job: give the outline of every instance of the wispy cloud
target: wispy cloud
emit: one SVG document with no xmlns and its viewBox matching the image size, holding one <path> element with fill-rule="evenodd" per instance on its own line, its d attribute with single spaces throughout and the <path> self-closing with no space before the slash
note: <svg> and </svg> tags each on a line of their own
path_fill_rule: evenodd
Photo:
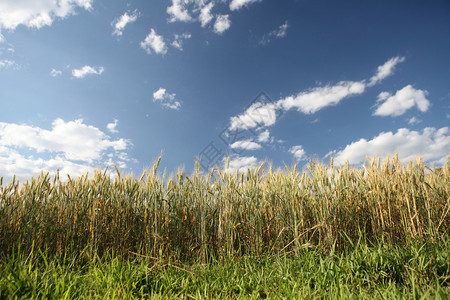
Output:
<svg viewBox="0 0 450 300">
<path fill-rule="evenodd" d="M 379 94 L 377 102 L 378 106 L 373 114 L 377 116 L 399 116 L 404 114 L 408 110 L 416 106 L 420 111 L 425 112 L 427 111 L 430 105 L 429 101 L 426 97 L 428 92 L 424 90 L 416 89 L 410 85 L 408 85 L 403 88 L 399 90 L 393 95 L 387 92 L 383 92 Z"/>
<path fill-rule="evenodd" d="M 406 58 L 397 56 L 397 57 L 392 58 L 389 60 L 384 64 L 378 67 L 377 72 L 369 81 L 368 86 L 373 86 L 394 73 L 394 70 L 397 64 L 398 64 L 405 61 L 405 59 Z"/>
<path fill-rule="evenodd" d="M 176 95 L 175 93 L 170 94 L 164 88 L 160 88 L 155 92 L 153 94 L 153 101 L 160 104 L 165 107 L 176 110 L 179 110 L 181 106 L 181 102 L 175 99 Z"/>
<path fill-rule="evenodd" d="M 297 109 L 297 110 L 306 114 L 313 114 L 326 107 L 336 105 L 341 101 L 347 97 L 364 93 L 366 87 L 364 82 L 346 81 L 342 81 L 334 85 L 326 85 L 328 86 L 314 88 L 305 92 L 300 93 L 295 96 L 291 96 L 281 100 L 277 103 L 285 110 L 289 110 L 293 108 Z"/>
<path fill-rule="evenodd" d="M 50 73 L 50 76 L 55 77 L 62 75 L 62 71 L 60 70 L 52 69 Z"/>
<path fill-rule="evenodd" d="M 212 15 L 211 11 L 215 3 L 211 2 L 202 7 L 200 11 L 199 20 L 201 23 L 201 27 L 204 27 L 211 22 L 213 18 L 213 13 Z"/>
<path fill-rule="evenodd" d="M 139 10 L 135 10 L 129 14 L 129 12 L 126 12 L 121 16 L 117 19 L 113 21 L 111 25 L 114 27 L 113 35 L 120 36 L 122 36 L 124 28 L 129 24 L 135 22 L 139 16 L 141 14 L 137 11 Z"/>
<path fill-rule="evenodd" d="M 76 8 L 82 8 L 86 10 L 91 10 L 92 6 L 93 0 L 75 0 L 53 1 L 20 0 L 22 1 L 12 0 L 2 0 L 0 3 L 0 29 L 2 28 L 14 30 L 19 25 L 24 25 L 28 27 L 38 28 L 51 25 L 55 19 L 63 19 L 73 14 L 75 14 Z"/>
<path fill-rule="evenodd" d="M 250 139 L 246 139 L 248 140 L 241 140 L 237 141 L 230 145 L 230 148 L 234 149 L 253 150 L 261 149 L 262 147 L 261 145 L 257 143 Z"/>
<path fill-rule="evenodd" d="M 449 128 L 445 127 L 438 129 L 431 127 L 427 127 L 422 132 L 410 130 L 406 128 L 398 129 L 397 133 L 389 132 L 382 132 L 371 140 L 361 139 L 348 145 L 342 151 L 334 151 L 329 154 L 335 157 L 335 162 L 343 164 L 347 161 L 351 164 L 360 164 L 364 162 L 367 157 L 384 157 L 398 153 L 400 159 L 406 162 L 420 156 L 426 161 L 432 164 L 444 164 L 449 154 L 450 142 Z"/>
<path fill-rule="evenodd" d="M 15 61 L 9 60 L 0 60 L 0 69 L 5 68 L 5 69 L 8 68 L 17 69 L 19 68 L 18 64 L 15 63 Z"/>
<path fill-rule="evenodd" d="M 174 47 L 181 51 L 183 50 L 183 41 L 191 38 L 191 34 L 187 33 L 184 33 L 180 35 L 176 34 L 174 35 L 174 39 L 171 44 Z"/>
<path fill-rule="evenodd" d="M 130 161 L 126 152 L 131 145 L 130 141 L 123 139 L 113 139 L 94 126 L 85 124 L 82 119 L 66 122 L 61 119 L 56 119 L 52 124 L 52 128 L 49 130 L 34 126 L 20 124 L 0 122 L 0 174 L 7 177 L 15 175 L 26 177 L 38 174 L 41 170 L 54 171 L 59 168 L 62 173 L 76 176 L 92 170 L 96 167 L 103 167 L 111 158 L 123 167 L 127 167 L 125 162 Z M 22 153 L 26 151 L 27 155 Z"/>
<path fill-rule="evenodd" d="M 163 55 L 167 53 L 167 46 L 162 36 L 158 35 L 154 29 L 152 28 L 149 34 L 146 36 L 145 40 L 140 43 L 141 48 L 143 48 L 148 54 L 152 54 L 152 51 L 156 53 L 157 54 L 163 54 Z"/>
<path fill-rule="evenodd" d="M 229 19 L 229 15 L 218 15 L 216 18 L 216 20 L 214 26 L 214 32 L 220 35 L 224 33 L 225 31 L 229 29 L 231 25 L 231 21 Z"/>
<path fill-rule="evenodd" d="M 408 120 L 408 124 L 413 125 L 417 124 L 422 122 L 422 120 L 415 118 L 417 117 L 413 117 Z"/>
<path fill-rule="evenodd" d="M 76 77 L 77 78 L 84 78 L 85 76 L 93 74 L 94 75 L 100 75 L 104 72 L 104 68 L 102 66 L 98 67 L 92 67 L 88 65 L 84 65 L 81 69 L 73 69 L 72 72 L 72 76 Z"/>
<path fill-rule="evenodd" d="M 281 25 L 276 29 L 263 36 L 260 41 L 260 44 L 265 45 L 271 42 L 271 40 L 273 37 L 278 38 L 284 38 L 287 34 L 287 30 L 289 26 L 288 23 L 288 21 L 285 21 L 285 23 Z"/>
<path fill-rule="evenodd" d="M 246 6 L 248 6 L 253 3 L 263 1 L 261 0 L 232 0 L 229 6 L 232 11 L 241 9 L 242 8 Z"/>
</svg>

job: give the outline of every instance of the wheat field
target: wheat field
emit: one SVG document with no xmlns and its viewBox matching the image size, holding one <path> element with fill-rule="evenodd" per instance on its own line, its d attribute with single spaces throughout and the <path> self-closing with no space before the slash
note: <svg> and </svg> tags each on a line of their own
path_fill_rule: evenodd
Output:
<svg viewBox="0 0 450 300">
<path fill-rule="evenodd" d="M 115 179 L 106 171 L 97 171 L 91 178 L 87 174 L 78 178 L 59 179 L 59 173 L 52 177 L 45 173 L 22 184 L 14 179 L 7 184 L 0 179 L 0 249 L 6 256 L 16 247 L 26 252 L 34 248 L 45 250 L 50 255 L 60 256 L 69 253 L 83 253 L 88 256 L 110 252 L 122 255 L 176 256 L 183 260 L 229 257 L 235 255 L 253 255 L 290 253 L 294 255 L 303 249 L 320 245 L 335 249 L 345 249 L 362 239 L 368 243 L 382 241 L 397 243 L 420 237 L 434 239 L 450 233 L 450 156 L 441 168 L 429 168 L 420 160 L 404 164 L 395 158 L 382 160 L 373 158 L 360 167 L 341 166 L 325 165 L 312 162 L 302 171 L 298 171 L 296 166 L 275 171 L 269 166 L 260 165 L 244 174 L 213 170 L 207 174 L 200 174 L 198 163 L 194 173 L 190 175 L 180 171 L 170 178 L 164 174 L 158 177 L 157 170 L 161 158 L 139 178 L 121 175 L 116 169 Z"/>
</svg>

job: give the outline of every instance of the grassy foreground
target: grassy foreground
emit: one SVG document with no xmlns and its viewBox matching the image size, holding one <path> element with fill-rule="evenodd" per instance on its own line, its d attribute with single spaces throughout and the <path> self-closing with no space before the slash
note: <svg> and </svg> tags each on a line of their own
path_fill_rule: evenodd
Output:
<svg viewBox="0 0 450 300">
<path fill-rule="evenodd" d="M 305 172 L 298 172 L 295 166 L 279 172 L 262 166 L 243 174 L 231 174 L 216 170 L 208 174 L 195 173 L 189 176 L 180 171 L 170 179 L 156 174 L 159 161 L 139 178 L 118 174 L 113 180 L 107 172 L 96 172 L 91 180 L 87 175 L 75 179 L 60 180 L 59 175 L 50 177 L 47 173 L 22 184 L 15 180 L 5 185 L 0 178 L 0 298 L 56 297 L 123 298 L 156 296 L 193 298 L 280 298 L 363 297 L 367 298 L 426 297 L 445 299 L 449 297 L 450 170 L 449 160 L 440 168 L 428 168 L 420 160 L 404 165 L 395 158 L 383 162 L 373 159 L 359 169 L 343 166 L 335 167 L 312 163 Z"/>
<path fill-rule="evenodd" d="M 414 242 L 402 246 L 384 245 L 369 247 L 363 244 L 358 244 L 343 254 L 318 248 L 314 249 L 305 249 L 295 256 L 231 257 L 220 260 L 212 260 L 207 264 L 198 263 L 187 265 L 168 259 L 137 256 L 124 259 L 119 256 L 106 255 L 101 258 L 85 260 L 82 255 L 51 260 L 45 253 L 32 253 L 27 256 L 16 253 L 0 261 L 0 299 L 17 298 L 44 298 L 63 299 L 82 298 L 109 299 L 173 298 L 190 299 L 262 299 L 266 298 L 279 299 L 335 299 L 355 298 L 374 299 L 450 299 L 450 242 L 447 238 L 438 243 Z"/>
</svg>

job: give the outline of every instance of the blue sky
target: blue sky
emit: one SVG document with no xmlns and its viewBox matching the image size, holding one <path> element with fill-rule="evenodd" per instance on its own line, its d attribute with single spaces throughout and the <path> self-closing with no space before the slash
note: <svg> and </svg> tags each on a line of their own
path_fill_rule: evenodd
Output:
<svg viewBox="0 0 450 300">
<path fill-rule="evenodd" d="M 233 171 L 258 166 L 264 161 L 278 167 L 295 163 L 306 164 L 310 158 L 328 162 L 331 155 L 337 163 L 362 164 L 367 157 L 398 154 L 405 161 L 421 156 L 431 165 L 443 165 L 450 153 L 450 1 L 428 1 L 212 0 L 120 1 L 98 0 L 0 0 L 0 175 L 7 179 L 14 174 L 24 179 L 45 170 L 53 173 L 56 169 L 74 176 L 116 164 L 121 170 L 139 175 L 163 153 L 161 167 L 171 173 L 181 168 L 191 173 L 197 157 L 205 170 L 215 165 Z"/>
</svg>

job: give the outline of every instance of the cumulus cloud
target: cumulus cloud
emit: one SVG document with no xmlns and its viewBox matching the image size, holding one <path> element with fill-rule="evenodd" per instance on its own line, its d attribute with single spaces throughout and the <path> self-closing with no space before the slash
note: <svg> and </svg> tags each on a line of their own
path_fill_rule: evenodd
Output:
<svg viewBox="0 0 450 300">
<path fill-rule="evenodd" d="M 379 107 L 375 110 L 374 115 L 379 116 L 399 116 L 403 114 L 408 110 L 416 106 L 420 111 L 425 112 L 429 109 L 430 103 L 426 96 L 428 92 L 424 90 L 416 89 L 410 85 L 408 85 L 403 88 L 399 90 L 393 95 L 387 92 L 383 92 L 379 94 L 377 102 Z"/>
<path fill-rule="evenodd" d="M 260 44 L 265 45 L 271 42 L 272 37 L 281 38 L 285 37 L 287 34 L 287 30 L 289 26 L 288 23 L 288 21 L 285 21 L 285 23 L 279 26 L 280 27 L 276 29 L 263 36 L 260 42 Z"/>
<path fill-rule="evenodd" d="M 289 153 L 291 153 L 297 161 L 305 160 L 306 158 L 306 153 L 301 145 L 296 145 L 298 146 L 294 146 L 289 149 Z"/>
<path fill-rule="evenodd" d="M 111 133 L 117 133 L 119 132 L 116 128 L 118 124 L 118 120 L 116 118 L 113 123 L 108 123 L 106 127 Z"/>
<path fill-rule="evenodd" d="M 262 1 L 260 0 L 232 0 L 229 6 L 232 11 L 241 9 L 242 7 L 247 6 L 256 2 Z"/>
<path fill-rule="evenodd" d="M 174 39 L 171 45 L 181 51 L 183 50 L 183 41 L 191 38 L 191 34 L 187 33 L 184 33 L 180 35 L 176 34 L 174 35 Z"/>
<path fill-rule="evenodd" d="M 113 35 L 120 36 L 122 36 L 124 28 L 129 24 L 135 22 L 139 16 L 139 11 L 135 10 L 129 14 L 126 12 L 121 16 L 117 19 L 113 21 L 111 25 L 114 27 Z"/>
<path fill-rule="evenodd" d="M 191 1 L 189 0 L 172 0 L 172 5 L 167 8 L 167 13 L 168 13 L 170 17 L 169 22 L 174 22 L 178 21 L 187 22 L 192 20 L 192 18 L 190 14 L 189 13 L 188 6 Z"/>
<path fill-rule="evenodd" d="M 445 127 L 438 129 L 431 127 L 427 127 L 422 132 L 410 130 L 406 128 L 398 129 L 397 133 L 389 132 L 382 132 L 371 140 L 361 139 L 348 145 L 342 151 L 334 151 L 329 154 L 334 156 L 337 163 L 343 164 L 347 161 L 351 164 L 360 164 L 364 162 L 366 158 L 375 156 L 380 157 L 392 156 L 397 153 L 400 159 L 405 162 L 413 160 L 417 157 L 421 157 L 426 161 L 432 164 L 437 164 L 441 165 L 445 163 L 449 154 L 450 142 L 449 128 Z"/>
<path fill-rule="evenodd" d="M 235 149 L 252 150 L 256 150 L 261 148 L 263 147 L 259 144 L 250 139 L 246 139 L 248 140 L 243 140 L 237 141 L 231 144 L 230 147 L 230 148 Z"/>
<path fill-rule="evenodd" d="M 237 171 L 240 173 L 245 173 L 247 172 L 249 168 L 253 168 L 257 167 L 258 163 L 258 161 L 256 157 L 252 156 L 248 157 L 235 156 L 231 158 L 230 158 L 228 167 L 227 165 L 227 159 L 224 159 L 224 171 L 227 172 L 232 173 Z"/>
<path fill-rule="evenodd" d="M 56 18 L 62 19 L 74 14 L 75 14 L 76 8 L 82 8 L 86 10 L 91 10 L 92 6 L 93 0 L 66 0 L 62 1 L 52 0 L 41 1 L 31 0 L 23 0 L 19 1 L 15 0 L 2 0 L 0 3 L 0 28 L 2 28 L 14 30 L 18 25 L 24 25 L 28 27 L 39 28 L 46 26 L 50 26 Z"/>
<path fill-rule="evenodd" d="M 145 40 L 140 43 L 141 48 L 143 48 L 148 54 L 152 54 L 152 51 L 156 53 L 157 54 L 166 54 L 167 52 L 167 46 L 162 36 L 158 35 L 154 29 L 152 28 L 150 32 L 146 37 Z"/>
<path fill-rule="evenodd" d="M 60 70 L 52 69 L 50 73 L 50 76 L 55 77 L 62 75 L 62 71 Z"/>
<path fill-rule="evenodd" d="M 389 60 L 384 64 L 378 67 L 377 72 L 369 81 L 368 86 L 372 86 L 380 82 L 387 77 L 393 74 L 395 67 L 397 64 L 405 61 L 405 57 L 397 57 L 399 56 L 392 58 Z"/>
<path fill-rule="evenodd" d="M 73 69 L 72 72 L 72 76 L 73 76 L 77 78 L 83 78 L 88 75 L 92 74 L 96 75 L 100 75 L 104 72 L 104 68 L 102 66 L 100 67 L 93 67 L 86 65 L 79 69 Z"/>
<path fill-rule="evenodd" d="M 294 95 L 281 99 L 274 103 L 264 104 L 256 103 L 247 109 L 243 114 L 236 116 L 230 118 L 231 129 L 246 129 L 258 127 L 266 127 L 275 124 L 277 120 L 277 111 L 288 111 L 294 108 L 305 114 L 313 114 L 326 107 L 339 104 L 341 101 L 349 97 L 363 94 L 368 86 L 366 79 L 359 81 L 342 81 L 335 84 L 312 88 Z M 389 69 L 391 73 L 395 62 L 403 61 L 403 58 L 393 58 L 379 68 L 376 76 L 380 81 L 388 73 L 384 70 Z M 390 68 L 386 67 L 387 64 Z M 424 107 L 422 102 L 420 103 Z"/>
<path fill-rule="evenodd" d="M 126 162 L 120 159 L 128 160 L 126 152 L 132 143 L 122 138 L 114 140 L 94 126 L 85 124 L 82 119 L 67 122 L 58 118 L 52 124 L 51 130 L 29 125 L 0 122 L 0 174 L 7 177 L 15 175 L 26 177 L 38 174 L 43 169 L 49 171 L 59 168 L 64 173 L 69 173 L 76 176 L 92 170 L 96 167 L 105 165 L 108 158 L 116 160 L 121 166 L 126 166 Z"/>
<path fill-rule="evenodd" d="M 181 106 L 181 102 L 175 99 L 176 95 L 175 93 L 170 94 L 164 88 L 160 88 L 155 92 L 153 94 L 153 100 L 155 103 L 159 103 L 163 106 L 171 109 L 178 110 Z"/>
<path fill-rule="evenodd" d="M 231 25 L 231 21 L 229 19 L 229 15 L 218 15 L 216 18 L 216 20 L 214 26 L 214 32 L 220 35 L 224 33 L 225 31 L 229 29 Z"/>
</svg>

